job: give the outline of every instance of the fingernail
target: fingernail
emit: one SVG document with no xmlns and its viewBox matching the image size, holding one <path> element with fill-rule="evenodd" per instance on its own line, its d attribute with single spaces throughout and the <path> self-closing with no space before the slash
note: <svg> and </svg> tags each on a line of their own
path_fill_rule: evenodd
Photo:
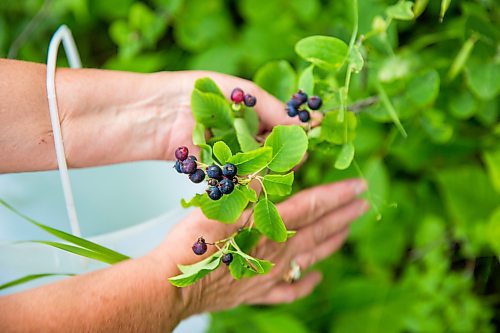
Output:
<svg viewBox="0 0 500 333">
<path fill-rule="evenodd" d="M 356 194 L 358 195 L 364 192 L 367 188 L 367 184 L 365 180 L 359 180 L 355 182 L 354 189 Z"/>
</svg>

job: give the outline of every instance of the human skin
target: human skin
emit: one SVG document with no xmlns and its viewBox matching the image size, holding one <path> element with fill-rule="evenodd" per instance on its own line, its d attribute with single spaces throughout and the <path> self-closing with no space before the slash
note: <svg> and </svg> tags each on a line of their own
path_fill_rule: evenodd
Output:
<svg viewBox="0 0 500 333">
<path fill-rule="evenodd" d="M 310 272 L 294 284 L 284 283 L 283 277 L 294 259 L 303 270 L 337 250 L 346 238 L 350 223 L 368 209 L 367 202 L 356 197 L 367 187 L 359 178 L 303 190 L 277 206 L 288 229 L 298 231 L 287 243 L 276 243 L 263 238 L 253 254 L 276 263 L 270 274 L 233 281 L 225 265 L 193 285 L 185 288 L 176 288 L 168 283 L 167 278 L 179 274 L 176 264 L 191 264 L 211 254 L 212 248 L 203 256 L 195 256 L 190 249 L 192 244 L 201 234 L 208 242 L 225 238 L 237 230 L 243 221 L 228 225 L 205 218 L 199 209 L 195 211 L 172 230 L 158 247 L 143 257 L 129 260 L 105 269 L 0 298 L 0 331 L 70 332 L 75 331 L 170 331 L 183 319 L 193 314 L 230 308 L 240 304 L 273 304 L 292 301 L 308 294 L 320 281 L 320 273 Z M 78 168 L 141 160 L 170 160 L 177 146 L 186 145 L 196 152 L 191 140 L 194 121 L 190 112 L 190 96 L 196 78 L 208 76 L 215 80 L 227 97 L 235 86 L 257 97 L 256 110 L 260 119 L 262 136 L 277 124 L 298 124 L 297 120 L 287 117 L 281 103 L 249 81 L 218 73 L 198 71 L 144 74 L 85 69 L 57 69 L 56 86 L 63 139 L 68 166 Z M 0 173 L 56 169 L 56 161 L 45 86 L 45 65 L 0 59 Z"/>
</svg>

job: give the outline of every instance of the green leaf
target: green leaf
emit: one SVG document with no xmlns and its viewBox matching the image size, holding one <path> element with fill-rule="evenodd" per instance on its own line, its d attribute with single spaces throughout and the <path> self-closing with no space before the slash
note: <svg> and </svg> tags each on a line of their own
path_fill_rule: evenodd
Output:
<svg viewBox="0 0 500 333">
<path fill-rule="evenodd" d="M 40 273 L 42 274 L 37 274 L 27 275 L 23 277 L 7 282 L 1 285 L 0 286 L 0 290 L 6 289 L 11 287 L 29 282 L 36 279 L 53 276 L 73 276 L 76 274 L 64 273 Z"/>
<path fill-rule="evenodd" d="M 247 125 L 247 127 L 252 137 L 255 137 L 258 133 L 260 124 L 258 115 L 254 109 L 255 108 L 245 108 L 243 118 L 245 121 Z"/>
<path fill-rule="evenodd" d="M 279 125 L 274 127 L 271 133 L 267 138 L 265 143 L 265 147 L 272 147 L 272 159 L 269 164 L 270 169 L 276 172 L 284 172 L 288 171 L 298 164 L 303 158 L 306 152 L 308 145 L 308 140 L 304 130 L 300 126 L 294 125 L 289 126 Z"/>
<path fill-rule="evenodd" d="M 334 144 L 343 144 L 348 142 L 352 142 L 356 138 L 357 117 L 351 112 L 346 112 L 344 118 L 344 122 L 339 121 L 338 118 L 339 111 L 331 111 L 326 114 L 322 122 L 321 127 L 320 138 Z"/>
<path fill-rule="evenodd" d="M 58 238 L 69 242 L 79 246 L 102 256 L 106 258 L 107 261 L 119 262 L 125 260 L 130 259 L 129 257 L 100 245 L 79 237 L 70 234 L 50 227 L 38 222 L 23 214 L 7 203 L 2 199 L 0 199 L 0 204 L 17 215 L 34 225 Z"/>
<path fill-rule="evenodd" d="M 440 22 L 442 22 L 444 18 L 445 14 L 449 7 L 451 3 L 451 0 L 441 0 L 440 17 Z"/>
<path fill-rule="evenodd" d="M 257 172 L 261 170 L 267 166 L 271 160 L 273 156 L 272 148 L 268 147 L 263 147 L 255 150 L 243 153 L 238 153 L 230 158 L 228 162 L 236 165 L 238 170 L 238 175 L 245 175 Z"/>
<path fill-rule="evenodd" d="M 263 234 L 270 239 L 278 242 L 282 242 L 286 241 L 287 237 L 287 231 L 285 226 L 274 204 L 269 200 L 265 198 L 259 200 L 254 208 L 254 223 L 256 228 Z"/>
<path fill-rule="evenodd" d="M 294 70 L 287 61 L 282 60 L 280 61 L 271 62 L 266 64 L 258 70 L 254 78 L 254 82 L 261 87 L 282 101 L 287 101 L 295 91 L 296 87 L 296 75 Z"/>
<path fill-rule="evenodd" d="M 243 152 L 247 152 L 259 148 L 260 144 L 256 141 L 247 125 L 247 123 L 244 119 L 236 118 L 234 122 L 234 127 L 236 131 L 236 135 L 240 146 Z"/>
<path fill-rule="evenodd" d="M 44 241 L 34 240 L 28 242 L 43 244 L 51 246 L 80 256 L 85 257 L 102 262 L 110 264 L 114 264 L 124 260 L 123 259 L 112 256 L 107 255 L 99 252 L 95 252 L 82 247 L 56 242 L 50 241 Z"/>
<path fill-rule="evenodd" d="M 260 239 L 261 235 L 259 231 L 254 228 L 250 229 L 251 228 L 245 228 L 240 232 L 236 235 L 234 239 L 240 250 L 246 253 L 250 253 L 255 247 Z"/>
<path fill-rule="evenodd" d="M 471 117 L 476 113 L 477 109 L 477 103 L 472 94 L 467 90 L 465 90 L 451 98 L 449 102 L 449 110 L 452 115 L 458 119 L 467 119 Z"/>
<path fill-rule="evenodd" d="M 358 45 L 354 45 L 349 55 L 349 57 L 350 65 L 354 73 L 359 73 L 363 68 L 364 64 L 364 60 L 359 47 Z"/>
<path fill-rule="evenodd" d="M 267 193 L 267 194 L 274 195 L 284 196 L 290 194 L 292 189 L 292 185 L 294 180 L 294 172 L 291 172 L 285 175 L 268 175 L 264 176 L 263 180 L 263 184 Z"/>
<path fill-rule="evenodd" d="M 395 19 L 402 20 L 410 20 L 414 18 L 414 14 L 412 10 L 413 2 L 409 1 L 399 1 L 398 3 L 387 8 L 386 11 L 387 16 Z"/>
<path fill-rule="evenodd" d="M 402 135 L 402 136 L 406 138 L 407 134 L 403 126 L 400 121 L 397 113 L 386 92 L 381 83 L 378 83 L 377 86 L 379 94 L 381 101 L 389 114 L 392 120 Z"/>
<path fill-rule="evenodd" d="M 452 125 L 446 121 L 445 115 L 443 111 L 436 109 L 430 109 L 424 111 L 420 120 L 421 125 L 433 141 L 439 143 L 444 143 L 449 141 L 453 135 L 454 129 Z"/>
<path fill-rule="evenodd" d="M 493 99 L 499 94 L 500 90 L 500 63 L 480 63 L 482 64 L 473 65 L 466 67 L 466 73 L 467 83 L 470 90 L 478 97 L 482 99 L 487 100 Z"/>
<path fill-rule="evenodd" d="M 229 266 L 230 272 L 234 278 L 238 280 L 244 277 L 252 277 L 259 274 L 266 274 L 270 271 L 273 265 L 270 261 L 249 257 L 252 259 L 247 259 L 241 255 L 241 252 L 231 251 L 233 254 L 233 262 Z"/>
<path fill-rule="evenodd" d="M 217 95 L 223 98 L 225 98 L 224 94 L 222 92 L 215 82 L 210 78 L 208 77 L 204 77 L 206 78 L 201 78 L 197 80 L 196 80 L 194 88 L 202 92 L 207 93 L 212 93 Z"/>
<path fill-rule="evenodd" d="M 219 162 L 220 164 L 224 164 L 232 157 L 232 153 L 230 149 L 223 141 L 219 141 L 214 144 L 213 149 L 213 153 Z"/>
<path fill-rule="evenodd" d="M 488 151 L 484 152 L 483 157 L 484 162 L 485 162 L 489 177 L 493 186 L 494 186 L 497 192 L 500 193 L 500 149 L 498 146 L 497 149 L 493 151 Z"/>
<path fill-rule="evenodd" d="M 310 36 L 299 41 L 295 46 L 295 50 L 298 55 L 304 59 L 323 69 L 337 69 L 341 67 L 347 59 L 348 53 L 348 47 L 346 43 L 337 38 L 326 36 Z"/>
<path fill-rule="evenodd" d="M 312 63 L 311 65 L 304 69 L 301 74 L 299 78 L 298 84 L 298 88 L 303 90 L 304 91 L 309 94 L 313 94 L 314 92 L 314 66 Z"/>
<path fill-rule="evenodd" d="M 341 170 L 347 169 L 350 165 L 354 157 L 355 151 L 354 145 L 351 143 L 347 143 L 345 144 L 344 144 L 338 156 L 337 157 L 335 164 L 335 168 Z"/>
<path fill-rule="evenodd" d="M 193 206 L 196 207 L 201 207 L 202 197 L 207 194 L 195 194 L 195 196 L 188 201 L 182 198 L 181 200 L 181 204 L 183 208 L 188 208 Z"/>
<path fill-rule="evenodd" d="M 423 13 L 427 6 L 429 2 L 429 0 L 416 0 L 414 5 L 413 10 L 415 17 L 416 18 L 420 16 Z"/>
<path fill-rule="evenodd" d="M 223 195 L 221 199 L 217 200 L 212 200 L 205 194 L 201 199 L 201 207 L 202 211 L 207 218 L 216 220 L 225 223 L 234 223 L 241 215 L 241 214 L 246 207 L 249 201 L 246 195 L 237 186 L 231 194 L 227 195 Z"/>
<path fill-rule="evenodd" d="M 178 264 L 177 266 L 181 272 L 181 273 L 186 274 L 192 274 L 198 272 L 203 269 L 208 265 L 222 256 L 222 251 L 217 251 L 217 252 L 206 258 L 194 264 L 188 265 L 184 265 Z"/>
<path fill-rule="evenodd" d="M 196 89 L 194 89 L 191 96 L 191 109 L 196 122 L 203 124 L 206 128 L 225 128 L 232 127 L 233 123 L 233 119 L 231 113 L 232 112 L 227 101 L 218 95 L 213 93 L 206 93 Z"/>
<path fill-rule="evenodd" d="M 193 131 L 192 139 L 194 144 L 201 148 L 200 155 L 200 159 L 203 163 L 207 164 L 211 164 L 213 163 L 212 154 L 212 148 L 210 145 L 206 144 L 205 135 L 205 126 L 199 123 L 195 123 L 195 127 Z"/>
<path fill-rule="evenodd" d="M 440 81 L 439 74 L 434 70 L 430 70 L 415 77 L 411 80 L 409 84 L 409 88 L 406 93 L 409 100 L 415 105 L 419 107 L 429 106 L 435 101 L 439 93 Z"/>
<path fill-rule="evenodd" d="M 255 191 L 247 185 L 242 186 L 238 187 L 250 202 L 256 202 L 257 200 L 257 195 Z"/>
<path fill-rule="evenodd" d="M 172 277 L 168 279 L 171 284 L 177 287 L 185 287 L 190 285 L 196 282 L 211 272 L 219 267 L 221 260 L 221 253 L 217 251 L 217 253 L 206 259 L 211 259 L 209 260 L 205 260 L 189 267 L 190 266 L 183 266 L 183 269 L 187 272 L 182 274 Z M 201 266 L 200 263 L 204 263 Z M 191 267 L 195 265 L 197 267 Z"/>
</svg>

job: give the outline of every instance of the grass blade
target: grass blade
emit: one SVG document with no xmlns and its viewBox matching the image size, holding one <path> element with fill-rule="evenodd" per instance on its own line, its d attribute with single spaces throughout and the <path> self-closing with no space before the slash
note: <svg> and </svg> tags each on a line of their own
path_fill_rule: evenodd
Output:
<svg viewBox="0 0 500 333">
<path fill-rule="evenodd" d="M 10 281 L 1 285 L 0 286 L 0 290 L 6 289 L 14 286 L 29 282 L 33 280 L 51 276 L 73 276 L 76 274 L 66 273 L 40 273 L 42 274 L 37 274 L 27 275 L 23 277 Z"/>
<path fill-rule="evenodd" d="M 377 82 L 377 87 L 381 101 L 384 105 L 394 123 L 403 136 L 403 137 L 407 138 L 407 133 L 401 123 L 396 111 L 389 98 L 387 94 L 383 88 L 381 82 Z"/>
<path fill-rule="evenodd" d="M 101 253 L 95 252 L 88 249 L 58 242 L 33 240 L 31 243 L 35 243 L 44 244 L 55 247 L 74 254 L 96 260 L 102 262 L 110 264 L 114 264 L 123 261 L 113 257 L 105 255 Z"/>
<path fill-rule="evenodd" d="M 0 205 L 2 205 L 17 215 L 31 223 L 36 226 L 58 238 L 64 240 L 101 255 L 108 258 L 108 262 L 110 261 L 117 262 L 129 259 L 129 257 L 105 247 L 100 245 L 84 239 L 62 231 L 55 229 L 45 225 L 34 220 L 20 212 L 0 198 Z"/>
</svg>

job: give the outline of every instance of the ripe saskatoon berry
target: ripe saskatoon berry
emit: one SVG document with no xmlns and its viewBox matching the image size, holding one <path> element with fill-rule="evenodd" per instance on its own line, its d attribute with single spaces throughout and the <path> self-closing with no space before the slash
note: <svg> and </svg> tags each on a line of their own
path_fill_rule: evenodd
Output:
<svg viewBox="0 0 500 333">
<path fill-rule="evenodd" d="M 197 158 L 195 156 L 191 155 L 187 158 L 194 161 L 197 161 Z"/>
<path fill-rule="evenodd" d="M 217 181 L 219 180 L 213 179 L 209 179 L 208 181 L 208 185 L 213 186 L 217 186 L 219 182 Z"/>
<path fill-rule="evenodd" d="M 308 122 L 310 118 L 310 113 L 306 110 L 301 110 L 298 114 L 300 121 L 306 123 L 304 122 Z"/>
<path fill-rule="evenodd" d="M 256 99 L 253 95 L 247 94 L 244 97 L 244 102 L 245 106 L 250 107 L 256 106 L 255 105 L 257 100 Z"/>
<path fill-rule="evenodd" d="M 193 244 L 192 248 L 193 252 L 197 255 L 203 255 L 207 250 L 207 245 L 203 237 L 201 237 Z"/>
<path fill-rule="evenodd" d="M 224 194 L 229 194 L 233 192 L 235 186 L 231 179 L 225 178 L 219 183 L 220 184 L 218 186 L 223 195 Z"/>
<path fill-rule="evenodd" d="M 308 101 L 308 105 L 311 110 L 318 110 L 322 105 L 322 100 L 320 97 L 316 96 L 311 96 Z"/>
<path fill-rule="evenodd" d="M 222 196 L 223 194 L 219 188 L 220 187 L 214 186 L 209 186 L 207 190 L 206 191 L 211 200 L 219 200 Z"/>
<path fill-rule="evenodd" d="M 184 174 L 192 174 L 196 171 L 197 167 L 197 163 L 191 159 L 190 160 L 189 158 L 183 161 L 182 160 L 182 164 L 181 168 Z"/>
<path fill-rule="evenodd" d="M 286 109 L 288 116 L 293 117 L 297 116 L 298 114 L 298 109 L 294 106 L 292 102 L 289 102 L 286 107 Z"/>
<path fill-rule="evenodd" d="M 306 93 L 301 90 L 298 91 L 298 92 L 292 95 L 292 100 L 296 100 L 300 102 L 300 104 L 304 104 L 307 100 L 308 97 Z"/>
<path fill-rule="evenodd" d="M 194 183 L 198 183 L 202 182 L 205 178 L 205 174 L 203 170 L 199 169 L 195 169 L 197 170 L 192 174 L 189 175 L 189 179 Z"/>
<path fill-rule="evenodd" d="M 178 173 L 183 173 L 182 168 L 181 161 L 177 160 L 176 161 L 174 167 Z"/>
<path fill-rule="evenodd" d="M 301 99 L 294 94 L 287 104 L 287 106 L 289 106 L 293 108 L 298 109 L 303 103 L 302 104 Z"/>
<path fill-rule="evenodd" d="M 239 88 L 234 88 L 231 94 L 231 99 L 233 102 L 238 104 L 239 103 L 243 102 L 245 94 L 244 94 L 243 90 Z"/>
<path fill-rule="evenodd" d="M 178 148 L 177 148 L 175 152 L 175 156 L 178 160 L 183 161 L 187 159 L 188 155 L 189 152 L 187 147 L 183 146 L 182 146 Z"/>
<path fill-rule="evenodd" d="M 237 175 L 237 168 L 234 164 L 230 163 L 228 163 L 223 166 L 222 172 L 225 177 L 231 178 Z"/>
<path fill-rule="evenodd" d="M 217 165 L 214 164 L 208 167 L 207 168 L 207 175 L 209 178 L 213 178 L 219 180 L 221 180 L 223 175 L 222 172 L 221 168 Z"/>
<path fill-rule="evenodd" d="M 232 262 L 233 258 L 233 255 L 231 253 L 227 253 L 222 256 L 222 262 L 227 265 L 228 265 Z"/>
</svg>

